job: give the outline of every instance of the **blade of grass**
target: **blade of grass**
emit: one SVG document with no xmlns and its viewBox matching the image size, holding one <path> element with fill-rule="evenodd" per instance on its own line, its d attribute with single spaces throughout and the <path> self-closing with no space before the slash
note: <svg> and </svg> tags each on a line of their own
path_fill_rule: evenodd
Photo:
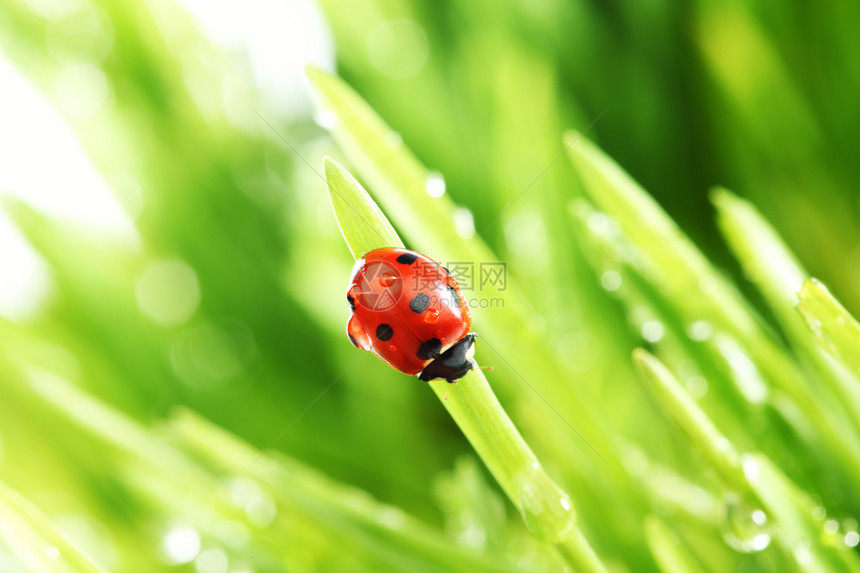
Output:
<svg viewBox="0 0 860 573">
<path fill-rule="evenodd" d="M 775 536 L 793 557 L 800 571 L 809 571 L 856 572 L 860 571 L 860 560 L 855 552 L 839 546 L 841 539 L 835 543 L 828 540 L 828 535 L 813 517 L 815 505 L 803 491 L 789 479 L 765 456 L 755 453 L 742 455 L 741 459 L 745 477 L 768 515 L 772 517 L 776 530 Z"/>
<path fill-rule="evenodd" d="M 309 66 L 306 73 L 326 109 L 335 113 L 338 120 L 332 131 L 338 143 L 374 191 L 389 217 L 397 224 L 411 244 L 430 253 L 437 259 L 478 263 L 494 262 L 498 259 L 480 238 L 466 240 L 458 234 L 455 225 L 455 205 L 447 195 L 435 198 L 426 193 L 428 171 L 385 123 L 358 94 L 337 77 Z M 576 419 L 577 432 L 585 437 L 580 447 L 584 452 L 592 447 L 599 452 L 610 451 L 604 424 L 587 406 L 587 400 L 565 400 L 570 383 L 554 385 L 550 382 L 567 380 L 566 371 L 557 354 L 549 351 L 534 329 L 531 307 L 521 288 L 508 275 L 505 289 L 500 290 L 497 284 L 484 284 L 480 294 L 484 299 L 505 301 L 503 312 L 496 308 L 481 309 L 473 315 L 474 325 L 494 334 L 500 355 L 516 358 L 514 366 L 525 373 L 525 379 L 546 380 L 547 384 L 539 388 L 541 395 L 554 404 L 564 404 L 569 417 Z M 536 408 L 546 408 L 529 389 L 516 386 L 519 395 L 536 404 Z M 621 475 L 621 469 L 612 458 L 601 466 L 601 471 Z M 583 459 L 584 464 L 599 463 L 596 455 Z"/>
<path fill-rule="evenodd" d="M 853 479 L 860 479 L 860 462 L 857 441 L 852 433 L 847 440 L 842 437 L 843 430 L 829 413 L 827 407 L 809 386 L 799 366 L 761 321 L 735 288 L 711 267 L 710 263 L 652 198 L 610 158 L 591 142 L 581 137 L 577 145 L 569 148 L 569 155 L 593 201 L 616 222 L 635 248 L 646 277 L 674 303 L 691 324 L 698 320 L 707 319 L 737 340 L 770 384 L 786 393 L 814 425 L 821 440 L 840 455 L 841 464 Z M 790 423 L 797 424 L 782 408 L 783 414 Z M 804 433 L 806 428 L 798 427 L 799 432 Z"/>
<path fill-rule="evenodd" d="M 813 519 L 812 505 L 792 482 L 764 456 L 758 453 L 740 455 L 728 439 L 724 437 L 705 413 L 684 391 L 679 382 L 660 361 L 645 351 L 638 348 L 634 353 L 634 359 L 642 376 L 666 411 L 682 429 L 693 446 L 701 451 L 704 457 L 723 480 L 730 491 L 744 499 L 753 500 L 768 511 L 774 523 L 773 536 L 787 556 L 793 556 L 791 563 L 794 569 L 801 571 L 809 570 L 838 572 L 843 571 L 860 572 L 860 560 L 851 552 L 838 550 L 823 543 L 824 533 Z M 798 557 L 799 549 L 807 560 Z"/>
<path fill-rule="evenodd" d="M 833 297 L 825 286 L 815 279 L 805 279 L 798 295 L 799 302 L 797 309 L 803 318 L 807 326 L 821 346 L 838 358 L 847 366 L 855 376 L 860 375 L 860 323 Z"/>
<path fill-rule="evenodd" d="M 669 370 L 656 357 L 641 349 L 636 349 L 632 356 L 641 376 L 657 399 L 671 417 L 676 420 L 689 439 L 701 452 L 705 458 L 729 487 L 738 492 L 748 491 L 748 487 L 742 475 L 739 454 L 729 440 L 725 438 L 713 424 L 707 416 L 684 390 Z"/>
<path fill-rule="evenodd" d="M 438 570 L 475 570 L 497 572 L 504 571 L 506 566 L 496 560 L 474 555 L 460 549 L 444 536 L 396 508 L 377 502 L 364 492 L 338 483 L 297 461 L 277 452 L 269 452 L 252 464 L 247 461 L 257 458 L 259 453 L 246 443 L 189 410 L 179 409 L 172 414 L 169 424 L 170 437 L 183 449 L 202 461 L 230 475 L 248 475 L 266 487 L 275 497 L 291 507 L 299 507 L 311 514 L 333 523 L 351 535 L 363 539 L 365 543 L 379 547 L 400 547 L 407 554 Z"/>
<path fill-rule="evenodd" d="M 646 518 L 645 525 L 645 531 L 647 543 L 660 567 L 663 573 L 708 573 L 691 553 L 677 533 L 669 528 L 664 522 L 655 516 L 651 515 Z"/>
<path fill-rule="evenodd" d="M 812 338 L 797 313 L 798 295 L 807 274 L 776 232 L 749 202 L 739 198 L 721 187 L 712 191 L 712 201 L 717 209 L 719 226 L 728 243 L 745 269 L 746 274 L 763 294 L 775 313 L 792 346 L 818 373 L 817 380 L 825 382 L 838 399 L 827 400 L 828 396 L 819 389 L 810 396 L 815 401 L 805 406 L 827 411 L 828 426 L 840 428 L 841 440 L 849 442 L 852 447 L 844 451 L 860 464 L 860 402 L 853 390 L 857 380 L 847 378 L 843 369 L 834 365 L 818 346 L 812 343 Z M 844 428 L 853 426 L 854 431 L 849 435 L 845 433 Z"/>
<path fill-rule="evenodd" d="M 457 565 L 467 564 L 471 570 L 503 571 L 504 567 L 495 562 L 465 553 L 437 532 L 391 507 L 371 502 L 368 494 L 339 485 L 283 455 L 271 461 L 264 457 L 252 464 L 258 453 L 231 435 L 187 411 L 179 411 L 168 426 L 181 438 L 180 446 L 202 459 L 202 464 L 186 452 L 159 438 L 152 431 L 59 378 L 45 373 L 32 373 L 32 382 L 36 396 L 69 422 L 91 434 L 99 443 L 113 447 L 129 464 L 115 463 L 127 476 L 124 481 L 134 487 L 155 504 L 163 505 L 193 521 L 211 510 L 199 507 L 197 497 L 188 495 L 191 491 L 215 493 L 219 476 L 248 475 L 260 481 L 291 513 L 291 520 L 303 520 L 305 527 L 321 528 L 328 537 L 359 540 L 391 566 L 408 559 L 406 555 L 420 555 L 411 570 L 417 571 L 457 570 Z M 273 560 L 278 549 L 263 538 L 258 552 L 260 559 Z M 200 530 L 215 534 L 217 529 L 208 518 L 195 522 Z M 217 507 L 219 516 L 228 515 L 236 509 L 219 503 Z M 396 513 L 400 525 L 396 528 L 388 527 L 386 518 Z"/>
<path fill-rule="evenodd" d="M 559 556 L 569 565 L 583 571 L 601 571 L 605 570 L 576 526 L 574 518 L 575 513 L 569 496 L 550 479 L 496 398 L 482 371 L 474 370 L 462 378 L 452 393 L 448 383 L 443 380 L 432 380 L 430 386 L 514 505 L 518 508 L 529 531 L 539 540 L 558 545 Z M 334 202 L 336 217 L 352 253 L 369 246 L 374 248 L 392 245 L 383 243 L 383 237 L 376 237 L 376 242 L 361 244 L 369 235 L 363 228 L 370 224 L 380 228 L 391 227 L 386 220 L 368 222 L 356 215 L 357 211 L 347 206 L 358 201 L 372 202 L 367 193 L 355 180 L 340 173 L 345 170 L 330 159 L 326 159 L 325 172 L 334 174 L 338 183 L 346 181 L 350 188 L 330 189 L 330 193 L 340 192 L 342 201 Z M 364 212 L 375 213 L 383 220 L 384 216 L 377 208 L 367 207 Z"/>
<path fill-rule="evenodd" d="M 325 177 L 330 190 L 329 195 L 334 212 L 340 214 L 336 218 L 345 241 L 355 259 L 374 249 L 382 247 L 402 247 L 403 243 L 388 221 L 351 174 L 330 158 L 326 157 L 324 161 Z M 348 229 L 343 226 L 351 221 L 361 221 L 360 225 L 351 225 Z"/>
<path fill-rule="evenodd" d="M 28 566 L 33 573 L 99 573 L 100 569 L 90 562 L 71 546 L 65 538 L 59 534 L 47 518 L 23 496 L 0 480 L 0 533 L 20 559 Z"/>
<path fill-rule="evenodd" d="M 713 268 L 704 256 L 682 232 L 655 200 L 611 159 L 586 138 L 570 131 L 565 138 L 579 137 L 578 144 L 569 148 L 569 156 L 577 170 L 591 199 L 618 225 L 634 247 L 646 276 L 671 299 L 691 322 L 706 317 L 744 343 L 766 369 L 774 380 L 793 389 L 798 385 L 800 376 L 794 364 L 786 361 L 784 353 L 771 334 L 764 329 L 756 314 L 729 282 Z"/>
</svg>

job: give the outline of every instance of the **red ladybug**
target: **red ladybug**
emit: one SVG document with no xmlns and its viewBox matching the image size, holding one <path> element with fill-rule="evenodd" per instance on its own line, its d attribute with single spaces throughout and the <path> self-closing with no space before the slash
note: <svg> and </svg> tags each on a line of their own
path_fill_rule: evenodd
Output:
<svg viewBox="0 0 860 573">
<path fill-rule="evenodd" d="M 382 248 L 368 252 L 356 261 L 347 293 L 347 299 L 352 311 L 347 327 L 348 338 L 358 349 L 371 350 L 385 362 L 400 371 L 426 381 L 441 378 L 453 383 L 476 367 L 473 357 L 476 334 L 470 333 L 471 315 L 456 281 L 446 269 L 424 255 L 402 248 Z"/>
</svg>

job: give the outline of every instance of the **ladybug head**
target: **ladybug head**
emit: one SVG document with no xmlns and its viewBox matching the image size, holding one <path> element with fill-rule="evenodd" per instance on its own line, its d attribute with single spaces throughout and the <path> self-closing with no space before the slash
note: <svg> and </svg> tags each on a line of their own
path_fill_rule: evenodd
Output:
<svg viewBox="0 0 860 573">
<path fill-rule="evenodd" d="M 419 380 L 426 381 L 442 378 L 452 384 L 476 367 L 473 357 L 474 353 L 474 342 L 478 334 L 470 333 L 455 344 L 425 367 L 419 375 Z"/>
</svg>

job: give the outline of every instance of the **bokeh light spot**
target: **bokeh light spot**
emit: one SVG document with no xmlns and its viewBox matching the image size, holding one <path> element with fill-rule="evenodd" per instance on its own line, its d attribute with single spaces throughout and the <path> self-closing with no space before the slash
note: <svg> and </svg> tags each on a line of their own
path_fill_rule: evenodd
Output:
<svg viewBox="0 0 860 573">
<path fill-rule="evenodd" d="M 195 311 L 200 301 L 200 291 L 196 272 L 188 265 L 177 258 L 154 263 L 145 270 L 136 284 L 137 302 L 142 312 L 155 323 L 165 327 L 176 326 L 185 323 Z"/>
<path fill-rule="evenodd" d="M 382 73 L 393 79 L 405 79 L 416 75 L 424 65 L 429 53 L 426 36 L 423 29 L 410 19 L 399 19 L 381 22 L 371 34 L 368 40 L 369 57 L 373 66 Z"/>
</svg>

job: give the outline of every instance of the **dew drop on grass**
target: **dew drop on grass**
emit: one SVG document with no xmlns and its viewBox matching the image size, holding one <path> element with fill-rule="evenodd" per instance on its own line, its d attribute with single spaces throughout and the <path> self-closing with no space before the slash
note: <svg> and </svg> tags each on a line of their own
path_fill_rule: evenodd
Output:
<svg viewBox="0 0 860 573">
<path fill-rule="evenodd" d="M 446 184 L 442 175 L 437 172 L 429 172 L 425 184 L 425 190 L 430 197 L 437 198 L 442 196 L 446 191 Z"/>
<path fill-rule="evenodd" d="M 192 561 L 199 553 L 201 545 L 201 541 L 197 532 L 189 527 L 183 526 L 170 528 L 162 540 L 161 549 L 161 556 L 163 561 L 172 565 L 178 565 Z"/>
<path fill-rule="evenodd" d="M 618 271 L 614 270 L 605 271 L 601 276 L 601 285 L 606 291 L 613 292 L 617 290 L 622 284 L 622 276 Z"/>
<path fill-rule="evenodd" d="M 536 468 L 532 466 L 517 475 L 514 481 L 517 504 L 527 529 L 538 539 L 550 543 L 557 543 L 563 540 L 573 531 L 575 513 L 569 497 L 550 479 L 540 467 Z"/>
<path fill-rule="evenodd" d="M 198 573 L 227 573 L 229 566 L 229 562 L 226 554 L 221 549 L 208 549 L 200 553 L 195 562 L 195 566 Z"/>
<path fill-rule="evenodd" d="M 651 319 L 643 324 L 641 330 L 642 337 L 648 342 L 655 343 L 661 340 L 664 334 L 664 327 L 662 323 Z"/>
<path fill-rule="evenodd" d="M 337 126 L 338 120 L 337 114 L 330 110 L 318 110 L 314 112 L 313 117 L 314 122 L 324 129 L 331 129 Z"/>
<path fill-rule="evenodd" d="M 473 213 L 467 208 L 463 207 L 459 207 L 455 209 L 453 217 L 456 231 L 459 236 L 464 239 L 469 239 L 473 237 L 475 233 L 474 218 Z"/>
<path fill-rule="evenodd" d="M 725 504 L 725 512 L 721 529 L 722 536 L 727 545 L 737 551 L 744 553 L 754 553 L 764 550 L 770 545 L 771 539 L 767 515 L 760 509 L 739 498 L 734 494 L 730 494 L 727 498 Z"/>
<path fill-rule="evenodd" d="M 709 340 L 713 333 L 713 328 L 709 322 L 701 320 L 692 323 L 688 328 L 688 334 L 692 340 L 701 342 Z"/>
</svg>

